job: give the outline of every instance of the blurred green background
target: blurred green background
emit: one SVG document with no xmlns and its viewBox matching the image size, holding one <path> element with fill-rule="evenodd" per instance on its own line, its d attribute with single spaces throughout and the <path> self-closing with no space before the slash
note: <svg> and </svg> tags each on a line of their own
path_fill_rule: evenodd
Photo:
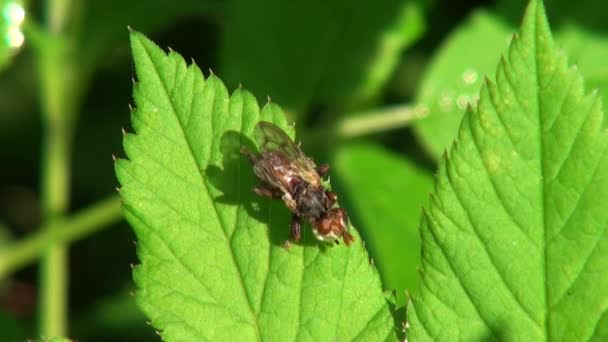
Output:
<svg viewBox="0 0 608 342">
<path fill-rule="evenodd" d="M 485 74 L 493 79 L 493 71 L 523 13 L 525 1 L 484 1 L 380 0 L 376 1 L 182 0 L 73 0 L 26 1 L 0 0 L 1 19 L 0 70 L 0 264 L 13 256 L 26 239 L 40 235 L 42 226 L 60 217 L 68 217 L 115 194 L 116 182 L 111 155 L 122 156 L 121 127 L 128 130 L 133 68 L 130 55 L 127 26 L 145 33 L 162 47 L 171 48 L 205 69 L 212 69 L 232 91 L 241 84 L 263 103 L 268 95 L 284 108 L 296 126 L 305 150 L 319 162 L 330 162 L 332 182 L 354 223 L 362 233 L 387 290 L 396 290 L 399 303 L 406 303 L 406 291 L 415 292 L 419 247 L 417 227 L 420 211 L 431 193 L 435 163 L 454 138 L 462 114 L 469 103 L 474 103 Z M 131 228 L 116 216 L 94 230 L 77 235 L 68 250 L 68 337 L 86 341 L 158 340 L 128 293 L 133 289 L 129 264 L 137 262 Z M 589 89 L 608 83 L 606 6 L 598 1 L 555 1 L 545 2 L 555 35 L 585 76 Z M 0 341 L 39 338 L 40 294 L 46 286 L 35 258 L 0 274 Z M 65 149 L 59 152 L 68 168 L 57 173 L 65 179 L 66 204 L 55 212 L 49 209 L 50 186 L 47 180 L 52 141 L 58 131 Z"/>
</svg>

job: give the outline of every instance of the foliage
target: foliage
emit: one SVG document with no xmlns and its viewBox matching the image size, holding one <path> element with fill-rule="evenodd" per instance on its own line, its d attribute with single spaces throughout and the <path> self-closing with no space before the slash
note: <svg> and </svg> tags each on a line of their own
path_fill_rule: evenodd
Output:
<svg viewBox="0 0 608 342">
<path fill-rule="evenodd" d="M 604 2 L 546 0 L 547 17 L 541 0 L 532 0 L 524 23 L 517 29 L 527 1 L 488 0 L 474 5 L 467 1 L 383 0 L 376 2 L 327 1 L 221 0 L 46 1 L 43 6 L 27 0 L 0 0 L 0 114 L 0 173 L 0 341 L 43 340 L 155 340 L 155 332 L 167 340 L 389 340 L 402 339 L 408 325 L 408 340 L 580 340 L 607 339 L 606 233 L 605 132 L 602 109 L 608 102 L 608 34 Z M 272 120 L 288 132 L 318 164 L 329 161 L 331 185 L 354 225 L 355 246 L 330 246 L 317 241 L 305 225 L 303 242 L 287 250 L 281 247 L 289 233 L 289 213 L 282 203 L 256 197 L 250 190 L 257 181 L 248 162 L 237 151 L 242 144 L 253 149 L 252 126 L 260 119 Z M 131 123 L 126 105 L 131 100 L 130 79 L 134 79 Z"/>
<path fill-rule="evenodd" d="M 286 240 L 289 223 L 287 211 L 264 201 L 257 210 L 250 207 L 256 200 L 251 190 L 254 182 L 245 157 L 240 155 L 239 148 L 252 136 L 254 124 L 260 120 L 271 121 L 291 132 L 279 107 L 269 102 L 261 111 L 254 96 L 240 89 L 230 96 L 221 81 L 213 75 L 205 80 L 196 65 L 188 67 L 177 53 L 166 54 L 139 33 L 131 33 L 132 47 L 139 82 L 134 90 L 137 109 L 131 115 L 136 134 L 125 135 L 124 146 L 129 160 L 118 160 L 116 166 L 126 218 L 133 226 L 138 237 L 138 254 L 142 264 L 134 269 L 137 301 L 164 338 L 171 340 L 227 340 L 237 331 L 244 340 L 340 339 L 355 340 L 382 340 L 395 333 L 389 307 L 381 291 L 379 277 L 369 263 L 367 254 L 359 242 L 351 248 L 326 246 L 320 249 L 310 234 L 305 234 L 302 245 L 285 250 L 281 240 Z"/>
<path fill-rule="evenodd" d="M 605 255 L 608 244 L 608 214 L 601 199 L 608 198 L 608 183 L 602 172 L 608 165 L 608 139 L 598 91 L 585 95 L 582 77 L 576 68 L 569 68 L 565 54 L 554 46 L 542 3 L 532 1 L 524 18 L 520 34 L 515 36 L 505 57 L 500 60 L 495 76 L 496 82 L 485 80 L 480 93 L 478 105 L 467 110 L 456 141 L 450 151 L 441 161 L 432 203 L 423 216 L 421 226 L 423 246 L 420 297 L 415 297 L 408 313 L 411 328 L 409 334 L 412 340 L 601 340 L 605 333 L 605 314 L 608 307 L 608 264 Z"/>
</svg>

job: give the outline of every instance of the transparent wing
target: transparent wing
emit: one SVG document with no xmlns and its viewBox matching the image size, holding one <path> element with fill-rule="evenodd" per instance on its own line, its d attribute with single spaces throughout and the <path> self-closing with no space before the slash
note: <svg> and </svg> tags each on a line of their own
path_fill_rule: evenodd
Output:
<svg viewBox="0 0 608 342">
<path fill-rule="evenodd" d="M 279 127 L 269 122 L 263 121 L 259 121 L 254 129 L 254 136 L 261 152 L 274 152 L 283 154 L 290 160 L 292 167 L 298 170 L 302 177 L 310 181 L 317 181 L 319 177 L 316 172 L 316 166 L 314 162 L 303 153 L 299 146 L 295 144 L 287 134 Z"/>
<path fill-rule="evenodd" d="M 269 122 L 261 121 L 257 123 L 254 129 L 254 136 L 261 152 L 268 151 L 279 152 L 293 160 L 300 158 L 303 154 L 301 150 L 281 128 Z"/>
</svg>

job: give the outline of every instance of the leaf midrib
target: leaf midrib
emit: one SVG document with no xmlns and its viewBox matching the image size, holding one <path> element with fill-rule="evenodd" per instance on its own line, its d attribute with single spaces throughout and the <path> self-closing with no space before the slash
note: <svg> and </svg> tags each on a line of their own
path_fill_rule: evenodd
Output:
<svg viewBox="0 0 608 342">
<path fill-rule="evenodd" d="M 539 43 L 538 30 L 538 19 L 540 2 L 534 7 L 534 23 L 531 34 L 534 36 L 534 44 L 532 44 L 534 65 L 533 69 L 537 87 L 536 99 L 538 123 L 539 155 L 539 168 L 541 175 L 540 190 L 542 235 L 542 257 L 543 271 L 544 293 L 543 297 L 545 310 L 544 314 L 544 328 L 545 340 L 551 340 L 550 329 L 549 309 L 548 302 L 548 284 L 547 280 L 548 274 L 548 264 L 547 245 L 546 241 L 547 237 L 547 230 L 545 214 L 546 206 L 546 201 L 545 197 L 547 196 L 545 182 L 545 177 L 544 148 L 543 131 L 544 133 L 543 121 L 541 107 L 541 85 L 539 71 L 539 62 L 538 47 Z"/>
<path fill-rule="evenodd" d="M 188 149 L 191 159 L 194 164 L 199 176 L 200 183 L 207 195 L 211 201 L 214 212 L 214 218 L 219 226 L 221 226 L 227 248 L 229 252 L 230 258 L 234 268 L 237 272 L 241 290 L 248 305 L 252 320 L 252 324 L 255 329 L 256 335 L 258 340 L 261 341 L 260 329 L 251 303 L 247 294 L 242 276 L 237 264 L 236 259 L 231 247 L 230 240 L 225 229 L 224 228 L 219 215 L 218 209 L 204 181 L 204 176 L 201 171 L 195 158 L 193 149 L 188 139 L 183 126 L 169 95 L 169 91 L 158 69 L 151 56 L 150 52 L 145 45 L 140 43 L 153 67 L 154 73 L 162 87 L 163 93 L 170 106 L 170 110 L 177 121 L 180 131 Z M 203 86 L 207 86 L 206 82 Z"/>
</svg>

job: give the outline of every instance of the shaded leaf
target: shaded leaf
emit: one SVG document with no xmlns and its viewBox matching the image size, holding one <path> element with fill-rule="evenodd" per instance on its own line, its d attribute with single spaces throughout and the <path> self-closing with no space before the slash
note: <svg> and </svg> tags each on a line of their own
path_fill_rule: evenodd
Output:
<svg viewBox="0 0 608 342">
<path fill-rule="evenodd" d="M 161 30 L 173 24 L 180 18 L 213 14 L 218 11 L 221 6 L 219 1 L 179 0 L 174 1 L 154 0 L 132 0 L 128 1 L 112 0 L 94 0 L 75 5 L 82 7 L 81 30 L 77 30 L 81 46 L 78 55 L 86 71 L 92 71 L 109 54 L 110 50 L 123 40 L 128 26 L 150 33 Z M 127 43 L 126 39 L 123 43 Z"/>
<path fill-rule="evenodd" d="M 271 0 L 259 1 L 235 0 L 230 10 L 232 20 L 227 27 L 222 50 L 223 72 L 232 84 L 241 83 L 252 89 L 258 97 L 264 98 L 269 95 L 290 108 L 300 110 L 319 104 L 343 104 L 347 101 L 363 101 L 375 96 L 396 66 L 401 51 L 419 38 L 423 30 L 422 1 L 414 0 L 384 0 L 372 3 L 361 2 L 354 6 L 351 1 L 342 0 L 322 1 L 287 1 Z"/>
<path fill-rule="evenodd" d="M 430 340 L 572 341 L 601 340 L 606 333 L 608 320 L 608 214 L 604 204 L 608 198 L 608 179 L 604 171 L 608 166 L 608 138 L 598 93 L 585 95 L 582 77 L 576 68 L 568 67 L 565 53 L 555 48 L 541 1 L 531 1 L 521 28 L 521 35 L 514 38 L 506 56 L 501 60 L 496 71 L 496 83 L 487 80 L 482 88 L 477 108 L 468 110 L 463 120 L 456 143 L 441 163 L 434 196 L 421 221 L 422 246 L 421 295 L 415 297 L 408 311 L 409 329 L 408 336 L 411 341 Z"/>
<path fill-rule="evenodd" d="M 427 199 L 432 187 L 432 178 L 429 172 L 419 168 L 404 156 L 399 156 L 371 143 L 361 143 L 342 147 L 335 158 L 335 177 L 346 189 L 344 196 L 348 198 L 352 208 L 351 215 L 365 238 L 366 244 L 382 276 L 385 289 L 396 290 L 400 304 L 405 304 L 405 290 L 417 293 L 418 275 L 416 270 L 419 263 L 420 242 L 418 228 L 418 222 L 422 205 Z"/>
<path fill-rule="evenodd" d="M 141 262 L 134 270 L 137 303 L 166 340 L 257 340 L 278 341 L 301 340 L 395 340 L 395 325 L 388 303 L 382 292 L 378 272 L 370 265 L 359 235 L 353 230 L 357 241 L 352 247 L 324 245 L 314 239 L 309 229 L 304 229 L 303 241 L 288 251 L 281 246 L 289 234 L 289 212 L 282 203 L 255 197 L 251 190 L 255 182 L 249 163 L 238 151 L 241 145 L 252 147 L 251 137 L 254 125 L 259 120 L 271 121 L 283 128 L 293 138 L 295 130 L 287 125 L 282 111 L 277 105 L 269 104 L 260 110 L 254 96 L 243 90 L 237 90 L 230 96 L 221 81 L 213 75 L 205 79 L 197 66 L 188 66 L 176 52 L 166 54 L 139 33 L 131 33 L 131 43 L 139 82 L 133 91 L 137 109 L 131 116 L 135 133 L 124 136 L 124 148 L 129 160 L 118 160 L 116 165 L 126 217 L 138 237 L 138 255 Z"/>
</svg>

